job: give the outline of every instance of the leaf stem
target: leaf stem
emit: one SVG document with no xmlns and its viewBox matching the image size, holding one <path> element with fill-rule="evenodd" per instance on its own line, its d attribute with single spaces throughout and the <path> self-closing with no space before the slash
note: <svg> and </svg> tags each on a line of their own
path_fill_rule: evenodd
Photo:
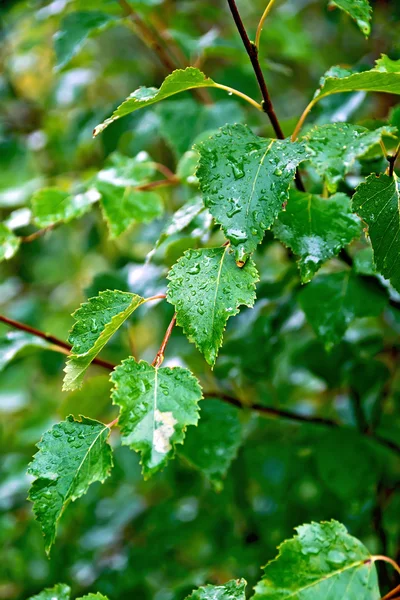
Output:
<svg viewBox="0 0 400 600">
<path fill-rule="evenodd" d="M 307 106 L 303 112 L 292 134 L 291 138 L 292 142 L 296 140 L 299 134 L 301 129 L 308 114 L 316 103 L 316 99 L 314 98 Z"/>
<path fill-rule="evenodd" d="M 116 417 L 114 420 L 107 424 L 106 423 L 106 427 L 110 428 L 110 429 L 118 423 L 119 417 Z"/>
<path fill-rule="evenodd" d="M 400 152 L 400 144 L 399 144 L 396 149 L 395 154 L 391 156 L 387 155 L 386 156 L 387 159 L 389 163 L 389 170 L 388 172 L 389 176 L 393 177 L 394 173 L 394 167 Z"/>
<path fill-rule="evenodd" d="M 258 51 L 259 47 L 260 38 L 264 23 L 268 15 L 272 8 L 275 1 L 276 0 L 269 0 L 269 2 L 259 22 L 257 29 L 255 38 L 255 42 L 254 42 L 257 49 Z"/>
<path fill-rule="evenodd" d="M 400 576 L 400 566 L 392 559 L 391 558 L 384 555 L 373 555 L 371 558 L 372 562 L 381 561 L 389 563 L 397 572 Z"/>
<path fill-rule="evenodd" d="M 30 243 L 43 236 L 48 232 L 54 229 L 57 225 L 57 223 L 54 223 L 44 228 L 38 230 L 29 235 L 20 237 L 20 241 L 23 243 Z"/>
<path fill-rule="evenodd" d="M 218 88 L 226 91 L 231 94 L 235 94 L 254 106 L 256 108 L 261 111 L 263 111 L 263 106 L 259 103 L 254 100 L 250 97 L 234 88 L 229 87 L 222 84 L 215 83 L 213 87 L 217 87 Z"/>
<path fill-rule="evenodd" d="M 160 367 L 164 359 L 164 355 L 166 347 L 170 338 L 173 329 L 176 323 L 176 313 L 175 313 L 166 331 L 160 347 L 151 365 L 157 368 Z"/>
<path fill-rule="evenodd" d="M 235 0 L 227 0 L 235 23 L 247 53 L 250 59 L 261 93 L 263 99 L 261 105 L 262 109 L 268 116 L 274 131 L 278 139 L 286 139 L 279 121 L 274 109 L 272 102 L 259 61 L 258 54 L 258 49 L 255 43 L 250 40 L 237 7 Z M 301 191 L 305 190 L 299 171 L 297 169 L 295 179 L 297 188 Z"/>
<path fill-rule="evenodd" d="M 394 596 L 395 594 L 400 593 L 400 585 L 397 586 L 397 587 L 392 590 L 387 594 L 383 597 L 382 596 L 381 600 L 387 600 L 391 599 L 392 600 L 396 600 L 396 598 L 399 598 L 397 595 L 395 599 Z"/>
</svg>

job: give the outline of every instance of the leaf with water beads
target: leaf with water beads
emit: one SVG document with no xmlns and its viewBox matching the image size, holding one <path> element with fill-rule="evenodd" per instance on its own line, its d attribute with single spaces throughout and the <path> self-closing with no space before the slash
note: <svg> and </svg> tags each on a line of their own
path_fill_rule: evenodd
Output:
<svg viewBox="0 0 400 600">
<path fill-rule="evenodd" d="M 357 158 L 362 156 L 372 147 L 380 142 L 383 135 L 394 135 L 397 128 L 385 126 L 371 131 L 363 127 L 345 123 L 333 123 L 314 127 L 303 139 L 307 148 L 311 154 L 310 159 L 311 164 L 315 167 L 319 175 L 324 178 L 329 192 L 335 192 L 338 184 L 349 171 Z"/>
<path fill-rule="evenodd" d="M 328 199 L 322 198 L 317 195 L 291 190 L 289 200 L 285 211 L 281 212 L 273 228 L 274 235 L 300 257 L 298 263 L 303 283 L 308 282 L 324 262 L 335 255 L 355 238 L 361 234 L 361 226 L 359 218 L 351 212 L 350 199 L 344 194 L 338 193 Z"/>
<path fill-rule="evenodd" d="M 234 247 L 236 262 L 242 265 L 263 239 L 265 232 L 273 223 L 288 198 L 288 192 L 297 167 L 308 155 L 303 143 L 262 138 L 254 135 L 248 127 L 243 125 L 227 125 L 197 147 L 200 157 L 197 175 L 206 205 L 215 219 L 222 227 L 226 236 Z"/>
<path fill-rule="evenodd" d="M 15 255 L 19 248 L 20 244 L 20 240 L 7 226 L 0 222 L 0 261 L 7 260 L 11 258 Z"/>
<path fill-rule="evenodd" d="M 239 580 L 232 580 L 223 585 L 209 585 L 203 586 L 192 592 L 192 594 L 185 600 L 246 600 L 245 592 L 246 582 L 243 578 Z"/>
<path fill-rule="evenodd" d="M 65 420 L 55 425 L 49 431 L 44 434 L 42 440 L 36 445 L 39 449 L 29 466 L 28 473 L 35 477 L 29 493 L 29 498 L 34 504 L 34 512 L 44 534 L 46 551 L 48 554 L 55 539 L 58 521 L 68 504 L 85 494 L 90 484 L 96 481 L 102 482 L 109 476 L 112 466 L 112 454 L 110 446 L 107 442 L 110 432 L 110 428 L 98 421 L 81 416 L 77 421 L 72 415 Z"/>
<path fill-rule="evenodd" d="M 84 375 L 91 362 L 102 349 L 117 330 L 124 322 L 145 300 L 136 294 L 126 292 L 106 290 L 101 292 L 95 297 L 91 298 L 72 314 L 76 321 L 70 333 L 69 341 L 72 345 L 71 354 L 66 363 L 63 390 L 73 390 L 81 387 Z"/>
<path fill-rule="evenodd" d="M 255 299 L 255 284 L 259 279 L 257 270 L 253 261 L 249 260 L 242 269 L 238 269 L 228 246 L 218 248 L 185 251 L 183 256 L 173 267 L 168 275 L 169 283 L 167 293 L 167 299 L 175 306 L 177 314 L 177 324 L 181 326 L 190 341 L 195 343 L 210 365 L 214 365 L 219 349 L 222 343 L 223 334 L 228 318 L 239 313 L 239 305 L 253 306 Z"/>
<path fill-rule="evenodd" d="M 264 575 L 255 588 L 254 600 L 340 600 L 379 600 L 380 596 L 376 569 L 370 553 L 361 542 L 349 534 L 343 524 L 334 521 L 303 525 L 296 528 L 297 535 L 281 544 L 278 556 L 264 567 Z"/>
<path fill-rule="evenodd" d="M 392 177 L 382 174 L 378 177 L 373 174 L 367 178 L 365 182 L 359 185 L 353 198 L 353 209 L 368 225 L 368 232 L 372 245 L 375 265 L 381 274 L 389 280 L 395 289 L 400 292 L 400 183 L 396 173 Z"/>
<path fill-rule="evenodd" d="M 198 381 L 189 370 L 178 367 L 170 368 L 157 368 L 143 361 L 137 362 L 131 357 L 121 363 L 111 375 L 111 380 L 114 385 L 112 392 L 113 403 L 120 407 L 119 425 L 123 444 L 140 453 L 143 474 L 146 479 L 164 467 L 168 460 L 174 456 L 176 444 L 183 444 L 187 426 L 197 424 L 199 416 L 198 402 L 202 397 L 202 392 Z"/>
</svg>

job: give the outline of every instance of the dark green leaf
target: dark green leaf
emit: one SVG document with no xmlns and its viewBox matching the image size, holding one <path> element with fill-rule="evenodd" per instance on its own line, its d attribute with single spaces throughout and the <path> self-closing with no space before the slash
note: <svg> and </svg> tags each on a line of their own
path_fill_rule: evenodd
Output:
<svg viewBox="0 0 400 600">
<path fill-rule="evenodd" d="M 255 299 L 255 285 L 258 280 L 258 273 L 253 261 L 249 260 L 242 269 L 238 268 L 228 246 L 219 248 L 195 250 L 188 250 L 171 270 L 168 276 L 170 282 L 168 286 L 167 299 L 175 306 L 177 313 L 177 322 L 183 329 L 189 340 L 195 343 L 210 365 L 214 365 L 221 344 L 226 323 L 229 317 L 238 314 L 240 305 L 253 306 Z"/>
<path fill-rule="evenodd" d="M 253 252 L 264 236 L 265 230 L 272 225 L 288 196 L 288 190 L 298 164 L 307 158 L 307 152 L 301 143 L 293 143 L 288 140 L 272 140 L 255 136 L 248 127 L 241 125 L 227 125 L 197 147 L 201 155 L 197 173 L 206 205 L 216 220 L 222 227 L 226 236 L 234 246 L 236 261 L 242 263 Z"/>
<path fill-rule="evenodd" d="M 232 462 L 235 458 L 242 441 L 242 428 L 238 413 L 238 409 L 218 399 L 213 398 L 202 402 L 201 411 L 201 417 L 198 427 L 194 430 L 190 430 L 186 437 L 185 444 L 179 452 L 192 465 L 203 473 L 213 484 L 217 490 L 222 490 L 223 480 Z"/>
<path fill-rule="evenodd" d="M 397 130 L 392 127 L 381 127 L 371 131 L 363 127 L 345 123 L 336 123 L 314 127 L 304 138 L 306 146 L 311 155 L 310 161 L 317 171 L 325 180 L 329 191 L 333 192 L 337 190 L 337 185 L 350 170 L 357 158 L 362 156 L 373 146 L 379 143 L 383 135 L 393 135 Z"/>
<path fill-rule="evenodd" d="M 301 525 L 296 528 L 298 535 L 280 544 L 278 557 L 269 562 L 264 569 L 264 576 L 255 588 L 254 600 L 340 600 L 377 600 L 381 597 L 378 585 L 376 569 L 369 552 L 360 541 L 349 535 L 345 527 L 336 521 Z"/>
<path fill-rule="evenodd" d="M 383 310 L 387 302 L 387 298 L 383 292 L 371 282 L 355 275 L 348 271 L 319 275 L 301 291 L 299 296 L 300 304 L 306 315 L 307 319 L 317 334 L 324 342 L 328 349 L 339 342 L 342 338 L 347 328 L 354 319 L 370 316 L 378 316 Z"/>
<path fill-rule="evenodd" d="M 102 482 L 109 476 L 112 466 L 112 453 L 107 441 L 111 430 L 105 425 L 99 422 L 82 416 L 80 420 L 76 420 L 71 415 L 67 420 L 57 424 L 45 434 L 37 446 L 39 450 L 30 464 L 27 472 L 36 478 L 30 489 L 29 498 L 34 504 L 34 511 L 45 538 L 45 546 L 48 553 L 55 539 L 58 521 L 68 504 L 85 494 L 91 483 L 98 481 Z"/>
<path fill-rule="evenodd" d="M 121 408 L 119 423 L 123 444 L 140 453 L 144 477 L 147 478 L 164 467 L 168 460 L 174 456 L 176 444 L 183 444 L 187 425 L 196 425 L 199 417 L 198 401 L 203 397 L 198 380 L 188 370 L 179 367 L 171 368 L 156 368 L 143 361 L 137 362 L 132 358 L 128 358 L 117 367 L 112 374 L 111 379 L 115 386 L 112 393 L 113 402 Z"/>
<path fill-rule="evenodd" d="M 274 235 L 300 257 L 298 264 L 303 282 L 308 282 L 325 261 L 334 256 L 345 246 L 361 233 L 360 221 L 351 211 L 349 198 L 344 194 L 339 193 L 327 199 L 322 198 L 316 195 L 291 190 L 288 203 L 285 211 L 281 212 L 273 228 Z"/>
<path fill-rule="evenodd" d="M 392 178 L 382 173 L 378 178 L 373 174 L 367 178 L 366 182 L 359 185 L 353 198 L 353 208 L 368 225 L 368 232 L 371 240 L 374 256 L 374 262 L 379 272 L 390 281 L 394 288 L 400 291 L 400 182 L 395 174 Z"/>
</svg>

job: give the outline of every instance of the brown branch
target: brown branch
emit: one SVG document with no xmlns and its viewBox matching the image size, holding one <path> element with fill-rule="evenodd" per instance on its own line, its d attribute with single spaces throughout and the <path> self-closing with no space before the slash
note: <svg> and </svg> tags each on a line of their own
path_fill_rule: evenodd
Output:
<svg viewBox="0 0 400 600">
<path fill-rule="evenodd" d="M 68 352 L 68 354 L 71 353 L 72 346 L 68 343 L 52 335 L 48 334 L 30 326 L 15 320 L 6 317 L 0 314 L 0 321 L 14 328 L 28 333 L 32 335 L 40 338 Z M 97 365 L 108 369 L 109 370 L 113 370 L 115 366 L 114 364 L 110 362 L 97 357 L 92 360 L 92 362 Z"/>
<path fill-rule="evenodd" d="M 266 406 L 256 403 L 249 405 L 243 404 L 239 399 L 223 393 L 215 392 L 209 392 L 204 394 L 204 398 L 214 398 L 219 399 L 241 409 L 248 409 L 259 413 L 266 416 L 290 420 L 302 423 L 321 425 L 333 428 L 342 428 L 343 426 L 338 422 L 328 418 L 315 416 L 303 415 L 282 409 Z M 45 340 L 54 345 L 70 353 L 72 346 L 66 342 L 56 337 L 43 332 L 23 323 L 10 319 L 4 316 L 0 315 L 0 321 L 10 326 L 28 333 Z M 164 359 L 165 350 L 176 322 L 176 315 L 174 315 L 167 329 L 160 347 L 151 365 L 159 367 Z M 383 437 L 371 431 L 363 432 L 364 436 L 369 438 L 388 448 L 398 454 L 400 454 L 400 446 L 394 442 Z M 97 357 L 91 362 L 109 370 L 113 370 L 117 365 Z M 151 299 L 165 298 L 164 295 L 151 297 Z"/>
<path fill-rule="evenodd" d="M 166 331 L 160 347 L 152 363 L 153 366 L 158 368 L 162 363 L 164 359 L 164 355 L 166 347 L 170 338 L 173 329 L 176 323 L 176 315 L 175 313 Z"/>
<path fill-rule="evenodd" d="M 48 232 L 52 230 L 56 227 L 57 223 L 54 223 L 44 228 L 40 229 L 33 233 L 29 235 L 20 237 L 20 241 L 23 243 L 30 243 L 43 236 Z"/>
<path fill-rule="evenodd" d="M 382 600 L 390 600 L 388 599 L 396 600 L 396 598 L 400 598 L 399 597 L 398 595 L 395 599 L 394 594 L 400 593 L 400 585 L 399 585 L 394 589 L 392 590 L 381 599 Z"/>
<path fill-rule="evenodd" d="M 399 144 L 394 155 L 387 155 L 387 160 L 389 163 L 389 170 L 388 174 L 392 177 L 394 173 L 395 164 L 399 155 L 400 151 L 400 144 Z"/>
<path fill-rule="evenodd" d="M 230 9 L 237 28 L 251 62 L 263 100 L 262 105 L 263 110 L 268 116 L 277 138 L 285 140 L 285 136 L 273 106 L 272 102 L 259 61 L 258 54 L 258 47 L 249 38 L 236 4 L 235 0 L 227 0 Z M 305 191 L 304 185 L 298 170 L 296 170 L 296 187 L 301 191 Z"/>
<path fill-rule="evenodd" d="M 178 185 L 180 183 L 180 179 L 174 176 L 173 178 L 171 177 L 167 179 L 153 181 L 138 186 L 134 186 L 133 190 L 145 191 L 150 190 L 161 187 Z"/>
</svg>

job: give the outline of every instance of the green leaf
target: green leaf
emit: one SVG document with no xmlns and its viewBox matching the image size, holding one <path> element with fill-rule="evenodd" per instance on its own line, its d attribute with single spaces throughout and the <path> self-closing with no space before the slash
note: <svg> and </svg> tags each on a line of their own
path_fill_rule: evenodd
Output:
<svg viewBox="0 0 400 600">
<path fill-rule="evenodd" d="M 256 137 L 246 125 L 227 125 L 197 147 L 201 155 L 197 173 L 206 206 L 223 229 L 226 236 L 235 248 L 236 262 L 243 263 L 263 239 L 265 231 L 272 225 L 288 196 L 288 190 L 298 164 L 307 158 L 307 153 L 302 143 L 294 143 L 289 140 L 278 140 Z"/>
<path fill-rule="evenodd" d="M 21 331 L 12 331 L 7 333 L 4 337 L 0 338 L 0 371 L 2 371 L 8 363 L 15 359 L 16 357 L 30 352 L 32 349 L 41 348 L 45 349 L 50 347 L 49 343 L 42 339 Z"/>
<path fill-rule="evenodd" d="M 189 200 L 175 212 L 164 229 L 162 231 L 159 238 L 156 243 L 157 248 L 165 239 L 178 233 L 187 227 L 204 208 L 203 200 L 199 195 Z"/>
<path fill-rule="evenodd" d="M 105 168 L 97 174 L 96 187 L 101 195 L 101 207 L 109 228 L 111 238 L 117 237 L 129 228 L 134 222 L 149 222 L 163 214 L 163 205 L 161 197 L 157 193 L 150 191 L 143 191 L 134 188 L 149 182 L 150 177 L 155 173 L 154 163 L 146 152 L 141 152 L 136 157 L 131 158 L 115 153 L 110 157 Z"/>
<path fill-rule="evenodd" d="M 354 319 L 370 316 L 378 316 L 383 310 L 387 302 L 387 296 L 374 283 L 355 275 L 350 270 L 318 276 L 300 292 L 299 297 L 300 304 L 306 315 L 308 321 L 318 335 L 324 342 L 327 349 L 340 342 L 347 328 Z"/>
<path fill-rule="evenodd" d="M 29 600 L 69 600 L 71 591 L 70 587 L 65 584 L 58 584 L 51 588 L 47 588 L 38 594 L 29 598 Z"/>
<path fill-rule="evenodd" d="M 378 600 L 381 596 L 379 591 L 376 568 L 367 549 L 361 542 L 349 534 L 343 525 L 335 521 L 329 522 L 313 523 L 296 527 L 297 535 L 281 544 L 278 556 L 265 566 L 263 577 L 256 587 L 253 600 L 338 600 Z"/>
<path fill-rule="evenodd" d="M 96 136 L 103 131 L 109 125 L 116 120 L 137 110 L 143 107 L 151 105 L 176 94 L 187 90 L 206 87 L 217 87 L 215 83 L 212 79 L 206 77 L 199 69 L 192 67 L 188 67 L 185 69 L 179 69 L 167 76 L 159 89 L 153 87 L 147 88 L 142 86 L 130 94 L 130 95 L 114 112 L 111 117 L 95 127 L 93 134 Z"/>
<path fill-rule="evenodd" d="M 68 504 L 86 493 L 91 483 L 98 481 L 102 482 L 109 476 L 112 466 L 112 452 L 107 440 L 111 430 L 105 425 L 97 421 L 81 416 L 79 421 L 70 415 L 66 420 L 53 426 L 49 431 L 44 434 L 42 440 L 36 445 L 39 449 L 29 466 L 28 473 L 34 476 L 35 480 L 30 489 L 29 498 L 34 504 L 34 512 L 44 534 L 46 551 L 48 554 L 55 539 L 58 521 Z"/>
<path fill-rule="evenodd" d="M 20 238 L 14 235 L 12 231 L 2 223 L 0 223 L 0 261 L 7 260 L 11 258 L 15 255 L 19 248 L 20 244 Z"/>
<path fill-rule="evenodd" d="M 303 283 L 310 281 L 315 273 L 325 261 L 338 254 L 340 250 L 361 234 L 360 221 L 351 211 L 349 198 L 344 194 L 339 193 L 327 199 L 322 198 L 316 195 L 291 190 L 288 203 L 285 211 L 281 212 L 273 228 L 274 235 L 295 253 L 300 256 L 298 263 Z"/>
<path fill-rule="evenodd" d="M 196 430 L 190 430 L 186 437 L 185 444 L 179 452 L 189 463 L 204 474 L 213 484 L 217 490 L 221 490 L 223 486 L 223 480 L 232 462 L 236 457 L 242 441 L 242 428 L 238 413 L 238 409 L 218 399 L 213 398 L 202 402 L 200 422 Z"/>
<path fill-rule="evenodd" d="M 113 16 L 97 11 L 76 11 L 68 14 L 62 19 L 59 30 L 54 36 L 54 47 L 56 55 L 56 68 L 60 69 L 66 66 L 74 56 L 78 53 L 85 42 L 89 37 L 103 30 L 109 25 L 117 21 Z"/>
<path fill-rule="evenodd" d="M 393 177 L 383 174 L 377 177 L 373 174 L 367 177 L 366 182 L 359 185 L 353 198 L 353 209 L 367 224 L 373 250 L 375 264 L 379 272 L 388 279 L 396 290 L 400 292 L 400 183 L 398 178 L 394 173 Z"/>
<path fill-rule="evenodd" d="M 103 182 L 97 185 L 101 195 L 101 204 L 104 216 L 107 221 L 111 238 L 116 238 L 126 231 L 133 223 L 146 223 L 161 216 L 163 212 L 163 203 L 159 194 L 149 191 L 138 191 L 129 187 L 124 188 L 115 186 L 111 184 Z"/>
<path fill-rule="evenodd" d="M 63 222 L 67 222 L 80 217 L 91 209 L 92 205 L 99 200 L 100 195 L 95 189 L 91 189 L 83 193 L 78 194 L 74 194 L 55 188 L 46 188 L 38 191 L 33 195 L 31 203 L 34 223 L 39 227 L 47 227 L 56 223 Z"/>
<path fill-rule="evenodd" d="M 112 394 L 113 402 L 120 407 L 119 425 L 123 444 L 140 453 L 143 475 L 147 478 L 164 467 L 168 460 L 174 456 L 176 444 L 183 444 L 186 427 L 190 425 L 196 425 L 199 417 L 198 401 L 202 398 L 201 386 L 189 370 L 178 367 L 172 368 L 156 368 L 143 361 L 137 362 L 131 357 L 121 363 L 112 374 L 111 379 L 114 384 Z"/>
<path fill-rule="evenodd" d="M 181 326 L 189 340 L 195 343 L 197 347 L 204 355 L 206 360 L 210 365 L 214 365 L 219 349 L 222 344 L 223 333 L 229 317 L 238 314 L 240 305 L 253 306 L 255 299 L 255 284 L 259 279 L 257 270 L 253 261 L 249 260 L 242 269 L 238 268 L 228 246 L 223 247 L 197 250 L 187 250 L 170 271 L 168 275 L 169 282 L 167 293 L 167 300 L 176 307 L 177 315 L 177 324 Z"/>
<path fill-rule="evenodd" d="M 338 67 L 331 68 L 324 76 L 321 80 L 321 87 L 317 90 L 312 105 L 321 99 L 332 94 L 357 91 L 378 92 L 384 92 L 394 94 L 400 94 L 400 60 L 394 61 L 383 54 L 380 59 L 377 60 L 374 68 L 370 70 L 358 73 L 351 73 L 351 71 Z"/>
<path fill-rule="evenodd" d="M 75 600 L 107 600 L 109 599 L 105 596 L 99 593 L 91 593 L 81 597 L 80 597 Z"/>
<path fill-rule="evenodd" d="M 330 0 L 330 5 L 338 7 L 347 13 L 357 24 L 366 37 L 369 36 L 371 29 L 370 23 L 372 14 L 372 9 L 368 0 Z"/>
<path fill-rule="evenodd" d="M 133 293 L 107 290 L 101 292 L 95 297 L 91 298 L 72 314 L 76 321 L 70 333 L 69 341 L 72 345 L 71 355 L 66 362 L 63 390 L 73 390 L 82 386 L 84 374 L 91 362 L 107 343 L 111 337 L 134 311 L 140 305 L 144 302 L 143 298 Z"/>
<path fill-rule="evenodd" d="M 381 127 L 372 131 L 365 128 L 347 123 L 336 123 L 314 127 L 304 138 L 305 144 L 311 155 L 309 160 L 321 177 L 325 179 L 329 191 L 333 192 L 337 190 L 337 185 L 350 170 L 357 158 L 362 156 L 373 146 L 379 143 L 383 135 L 394 135 L 397 129 L 393 127 Z"/>
<path fill-rule="evenodd" d="M 194 591 L 192 593 L 186 600 L 246 600 L 245 592 L 246 582 L 243 578 L 239 580 L 232 580 L 221 586 L 208 585 L 201 587 Z"/>
</svg>

